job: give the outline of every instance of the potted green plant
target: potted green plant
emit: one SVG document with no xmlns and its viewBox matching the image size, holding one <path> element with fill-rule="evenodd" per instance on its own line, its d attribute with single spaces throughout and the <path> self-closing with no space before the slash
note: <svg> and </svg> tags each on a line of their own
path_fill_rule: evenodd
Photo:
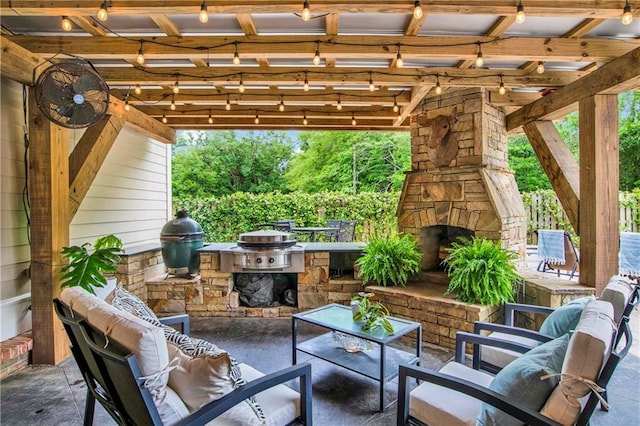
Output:
<svg viewBox="0 0 640 426">
<path fill-rule="evenodd" d="M 487 239 L 474 237 L 470 240 L 462 237 L 459 242 L 452 243 L 452 247 L 446 250 L 450 253 L 444 261 L 447 272 L 451 280 L 447 290 L 445 294 L 457 294 L 457 299 L 467 303 L 475 303 L 487 305 L 497 305 L 514 300 L 514 285 L 519 278 L 513 261 L 518 257 L 514 252 L 502 248 L 499 243 L 495 243 Z"/>
<path fill-rule="evenodd" d="M 382 286 L 395 285 L 405 286 L 410 277 L 418 273 L 421 268 L 422 255 L 417 241 L 411 234 L 393 235 L 381 238 L 372 238 L 364 249 L 362 254 L 356 261 L 356 265 L 359 269 L 358 275 L 362 277 L 365 284 L 372 281 Z"/>
<path fill-rule="evenodd" d="M 61 251 L 63 259 L 69 259 L 69 263 L 61 269 L 61 288 L 79 286 L 92 294 L 96 294 L 94 288 L 103 288 L 107 286 L 107 279 L 104 275 L 115 273 L 121 259 L 118 253 L 122 250 L 122 241 L 117 237 L 112 234 L 95 239 L 93 246 L 88 242 L 78 246 L 73 246 L 63 247 Z"/>
<path fill-rule="evenodd" d="M 387 308 L 380 302 L 374 302 L 371 300 L 375 293 L 358 292 L 360 293 L 352 298 L 352 303 L 353 319 L 357 322 L 362 322 L 362 331 L 373 331 L 379 328 L 383 328 L 388 334 L 393 334 L 394 330 L 393 326 L 387 318 L 390 314 Z"/>
</svg>

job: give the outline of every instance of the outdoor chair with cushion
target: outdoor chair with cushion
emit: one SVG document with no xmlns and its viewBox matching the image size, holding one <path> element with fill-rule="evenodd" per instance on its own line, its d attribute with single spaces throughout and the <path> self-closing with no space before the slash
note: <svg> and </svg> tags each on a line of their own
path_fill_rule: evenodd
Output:
<svg viewBox="0 0 640 426">
<path fill-rule="evenodd" d="M 587 424 L 599 401 L 606 405 L 600 394 L 606 387 L 618 363 L 627 353 L 631 346 L 631 333 L 628 321 L 624 321 L 625 344 L 620 350 L 615 347 L 616 326 L 613 322 L 613 308 L 609 302 L 601 300 L 592 300 L 586 305 L 574 332 L 549 341 L 527 352 L 504 368 L 495 376 L 465 365 L 464 341 L 468 338 L 476 342 L 484 339 L 486 344 L 496 344 L 496 339 L 467 333 L 458 333 L 456 341 L 456 357 L 437 372 L 420 367 L 404 364 L 399 367 L 399 379 L 397 425 L 418 424 L 457 426 L 456 425 L 560 425 Z M 423 382 L 410 392 L 410 377 Z M 501 346 L 519 346 L 513 342 L 498 341 Z"/>
<path fill-rule="evenodd" d="M 56 313 L 62 322 L 71 342 L 71 350 L 88 388 L 84 424 L 92 425 L 95 400 L 99 402 L 118 424 L 153 425 L 187 424 L 260 425 L 312 424 L 311 367 L 307 362 L 265 376 L 248 365 L 238 364 L 229 354 L 210 343 L 184 335 L 169 327 L 165 328 L 117 308 L 79 288 L 66 288 L 54 302 Z M 300 393 L 282 384 L 296 378 L 300 379 Z M 130 309 L 143 309 L 137 300 L 133 300 Z"/>
<path fill-rule="evenodd" d="M 536 232 L 538 239 L 538 255 L 541 260 L 537 268 L 538 271 L 545 272 L 548 270 L 556 270 L 559 278 L 561 271 L 567 271 L 570 279 L 578 272 L 579 266 L 579 254 L 571 236 L 568 232 L 560 230 L 538 230 Z"/>
<path fill-rule="evenodd" d="M 342 220 L 339 228 L 337 240 L 339 242 L 353 242 L 355 238 L 355 229 L 357 222 L 356 220 Z"/>
<path fill-rule="evenodd" d="M 584 308 L 589 301 L 595 298 L 591 296 L 574 300 L 556 309 L 541 306 L 511 303 L 505 304 L 505 324 L 478 322 L 474 323 L 474 334 L 481 334 L 487 333 L 493 338 L 508 341 L 519 344 L 526 348 L 531 349 L 543 343 L 571 332 L 575 329 Z M 622 337 L 621 329 L 624 318 L 628 318 L 640 299 L 640 288 L 625 278 L 618 275 L 611 277 L 601 295 L 600 299 L 610 302 L 614 310 L 614 321 L 618 328 L 617 341 Z M 522 351 L 506 349 L 496 346 L 489 346 L 473 345 L 473 360 L 475 367 L 490 372 L 495 373 L 517 358 L 522 355 Z M 515 325 L 515 316 L 517 312 L 542 314 L 547 315 L 538 331 L 522 328 Z"/>
<path fill-rule="evenodd" d="M 340 219 L 327 219 L 325 225 L 325 227 L 330 228 L 337 228 L 336 230 L 326 231 L 324 235 L 326 241 L 337 241 L 338 239 L 339 231 L 342 220 Z"/>
</svg>

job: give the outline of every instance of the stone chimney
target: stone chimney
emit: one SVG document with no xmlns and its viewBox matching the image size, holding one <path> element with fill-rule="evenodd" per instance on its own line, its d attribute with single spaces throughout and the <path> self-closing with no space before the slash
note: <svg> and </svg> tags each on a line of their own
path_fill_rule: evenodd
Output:
<svg viewBox="0 0 640 426">
<path fill-rule="evenodd" d="M 490 103 L 488 90 L 483 89 L 470 89 L 427 98 L 416 109 L 411 118 L 412 169 L 406 176 L 397 210 L 397 214 L 400 231 L 413 234 L 420 240 L 424 253 L 424 270 L 435 268 L 444 256 L 442 248 L 447 246 L 460 235 L 482 237 L 501 242 L 502 247 L 516 251 L 523 259 L 526 249 L 526 215 L 513 173 L 508 167 L 507 152 L 507 136 L 504 113 Z"/>
</svg>

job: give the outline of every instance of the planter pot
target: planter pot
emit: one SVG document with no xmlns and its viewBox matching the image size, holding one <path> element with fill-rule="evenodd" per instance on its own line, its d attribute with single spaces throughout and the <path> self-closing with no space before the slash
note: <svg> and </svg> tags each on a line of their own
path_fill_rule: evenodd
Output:
<svg viewBox="0 0 640 426">
<path fill-rule="evenodd" d="M 359 309 L 360 303 L 357 301 L 351 301 L 351 304 L 352 316 L 355 316 L 358 312 L 359 314 Z M 354 320 L 355 322 L 355 319 Z"/>
</svg>

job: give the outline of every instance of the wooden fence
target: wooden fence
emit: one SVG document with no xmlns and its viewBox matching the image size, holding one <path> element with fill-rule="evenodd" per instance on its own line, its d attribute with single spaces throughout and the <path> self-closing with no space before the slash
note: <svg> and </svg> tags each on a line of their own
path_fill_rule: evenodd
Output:
<svg viewBox="0 0 640 426">
<path fill-rule="evenodd" d="M 522 194 L 524 203 L 528 218 L 527 223 L 527 241 L 532 244 L 536 244 L 537 240 L 534 231 L 540 229 L 561 229 L 566 230 L 575 236 L 576 234 L 566 217 L 565 213 L 556 196 L 553 191 L 541 191 L 539 192 Z M 630 193 L 624 192 L 620 192 L 619 199 L 620 231 L 640 232 L 640 198 L 637 192 Z"/>
</svg>

